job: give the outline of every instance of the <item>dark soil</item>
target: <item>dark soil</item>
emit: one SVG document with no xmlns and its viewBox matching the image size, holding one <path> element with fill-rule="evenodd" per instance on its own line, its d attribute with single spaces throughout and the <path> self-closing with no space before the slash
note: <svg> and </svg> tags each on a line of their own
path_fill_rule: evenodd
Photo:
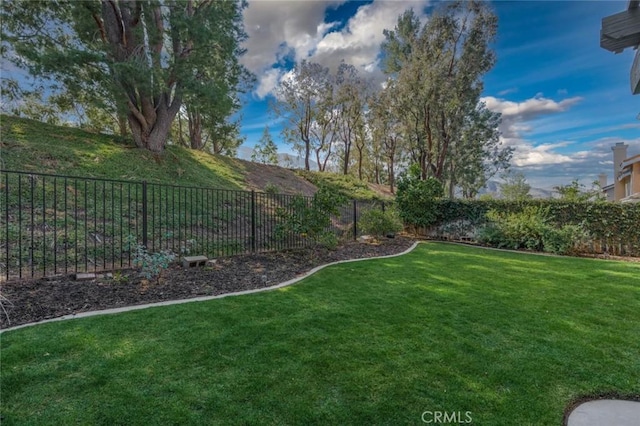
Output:
<svg viewBox="0 0 640 426">
<path fill-rule="evenodd" d="M 331 251 L 321 248 L 237 256 L 217 259 L 215 263 L 202 267 L 182 268 L 178 263 L 163 271 L 159 280 L 148 281 L 140 277 L 138 271 L 132 270 L 100 275 L 95 279 L 87 281 L 76 281 L 74 275 L 27 281 L 2 283 L 0 287 L 1 303 L 7 313 L 0 311 L 0 328 L 6 328 L 82 312 L 213 295 L 272 286 L 296 277 L 320 265 L 340 260 L 364 258 L 399 253 L 409 248 L 413 241 L 403 237 L 382 239 L 378 244 L 351 242 Z"/>
</svg>

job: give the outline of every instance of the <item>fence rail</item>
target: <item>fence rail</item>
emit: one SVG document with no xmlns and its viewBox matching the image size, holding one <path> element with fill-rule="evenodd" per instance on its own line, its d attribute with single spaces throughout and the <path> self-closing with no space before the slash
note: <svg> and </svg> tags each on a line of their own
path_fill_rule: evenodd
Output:
<svg viewBox="0 0 640 426">
<path fill-rule="evenodd" d="M 293 199 L 299 196 L 152 183 L 0 170 L 0 281 L 65 274 L 119 269 L 132 267 L 131 242 L 143 244 L 150 252 L 166 250 L 179 254 L 202 254 L 213 257 L 307 247 L 311 242 L 305 236 L 278 232 L 285 216 L 295 214 Z M 380 206 L 379 202 L 354 201 L 340 208 L 340 214 L 332 218 L 330 229 L 342 238 L 354 238 L 359 235 L 357 222 L 362 211 Z M 303 197 L 308 206 L 313 198 Z"/>
</svg>

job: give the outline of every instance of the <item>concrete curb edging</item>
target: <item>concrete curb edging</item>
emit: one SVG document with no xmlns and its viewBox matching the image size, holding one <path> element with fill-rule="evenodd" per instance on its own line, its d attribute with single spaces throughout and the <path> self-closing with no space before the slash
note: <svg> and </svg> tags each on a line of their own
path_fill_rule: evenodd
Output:
<svg viewBox="0 0 640 426">
<path fill-rule="evenodd" d="M 343 260 L 329 263 L 315 267 L 306 273 L 300 276 L 273 286 L 210 296 L 204 296 L 187 299 L 183 299 L 151 303 L 147 304 L 108 309 L 78 313 L 31 323 L 24 324 L 0 330 L 0 334 L 6 332 L 37 325 L 66 320 L 84 318 L 101 315 L 106 315 L 127 312 L 149 308 L 213 300 L 231 296 L 238 296 L 256 293 L 273 290 L 292 285 L 329 266 L 340 264 L 369 260 L 391 258 L 401 256 L 409 253 L 415 249 L 420 242 L 414 242 L 411 247 L 400 253 L 382 256 Z"/>
</svg>

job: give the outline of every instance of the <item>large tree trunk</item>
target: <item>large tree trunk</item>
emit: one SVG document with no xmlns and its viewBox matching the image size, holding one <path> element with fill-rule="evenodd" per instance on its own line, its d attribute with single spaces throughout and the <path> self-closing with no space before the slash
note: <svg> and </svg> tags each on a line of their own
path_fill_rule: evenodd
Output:
<svg viewBox="0 0 640 426">
<path fill-rule="evenodd" d="M 393 195 L 395 192 L 395 153 L 396 149 L 395 147 L 397 142 L 394 141 L 392 146 L 394 147 L 389 151 L 388 162 L 388 173 L 389 173 L 388 177 L 389 181 L 390 191 Z"/>
<path fill-rule="evenodd" d="M 165 95 L 159 102 L 157 108 L 154 108 L 148 99 L 142 98 L 142 111 L 129 102 L 130 112 L 129 110 L 128 119 L 134 141 L 139 148 L 144 148 L 156 153 L 161 153 L 165 147 L 168 137 L 172 122 L 179 108 L 180 102 L 179 98 L 174 99 L 170 107 L 167 104 Z"/>
<path fill-rule="evenodd" d="M 188 115 L 188 122 L 190 142 L 190 148 L 196 150 L 200 150 L 203 148 L 202 131 L 202 116 L 198 111 L 194 110 L 189 110 Z"/>
<path fill-rule="evenodd" d="M 152 75 L 154 70 L 162 70 L 158 59 L 163 48 L 164 37 L 146 38 L 142 35 L 150 32 L 163 35 L 164 29 L 160 5 L 147 6 L 141 2 L 115 2 L 102 0 L 102 23 L 95 17 L 101 31 L 102 38 L 109 43 L 111 59 L 116 63 L 139 64 L 141 73 Z M 167 141 L 172 122 L 181 105 L 180 88 L 173 75 L 166 83 L 165 87 L 158 93 L 150 93 L 150 86 L 139 85 L 139 81 L 122 72 L 116 79 L 123 91 L 128 110 L 127 117 L 134 141 L 138 147 L 158 153 L 162 152 Z M 173 54 L 181 52 L 179 39 L 173 39 Z M 148 19 L 145 33 L 136 29 L 144 19 Z M 155 58 L 152 65 L 147 64 L 148 57 Z"/>
</svg>

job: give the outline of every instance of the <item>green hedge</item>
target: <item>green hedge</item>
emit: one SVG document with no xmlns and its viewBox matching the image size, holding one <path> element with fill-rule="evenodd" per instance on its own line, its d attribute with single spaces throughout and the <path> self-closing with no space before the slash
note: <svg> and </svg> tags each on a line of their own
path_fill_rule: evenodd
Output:
<svg viewBox="0 0 640 426">
<path fill-rule="evenodd" d="M 491 211 L 495 215 L 523 214 L 527 208 L 534 208 L 545 212 L 545 223 L 560 231 L 567 226 L 579 226 L 587 236 L 586 243 L 582 243 L 581 252 L 606 252 L 613 254 L 640 256 L 640 203 L 630 203 L 626 204 L 605 202 L 570 202 L 559 200 L 530 200 L 517 202 L 501 200 L 480 200 L 422 199 L 412 206 L 412 213 L 419 211 L 424 212 L 420 218 L 412 223 L 403 216 L 406 225 L 418 229 L 432 237 L 439 237 L 473 239 L 482 230 L 493 223 L 487 214 Z"/>
</svg>

